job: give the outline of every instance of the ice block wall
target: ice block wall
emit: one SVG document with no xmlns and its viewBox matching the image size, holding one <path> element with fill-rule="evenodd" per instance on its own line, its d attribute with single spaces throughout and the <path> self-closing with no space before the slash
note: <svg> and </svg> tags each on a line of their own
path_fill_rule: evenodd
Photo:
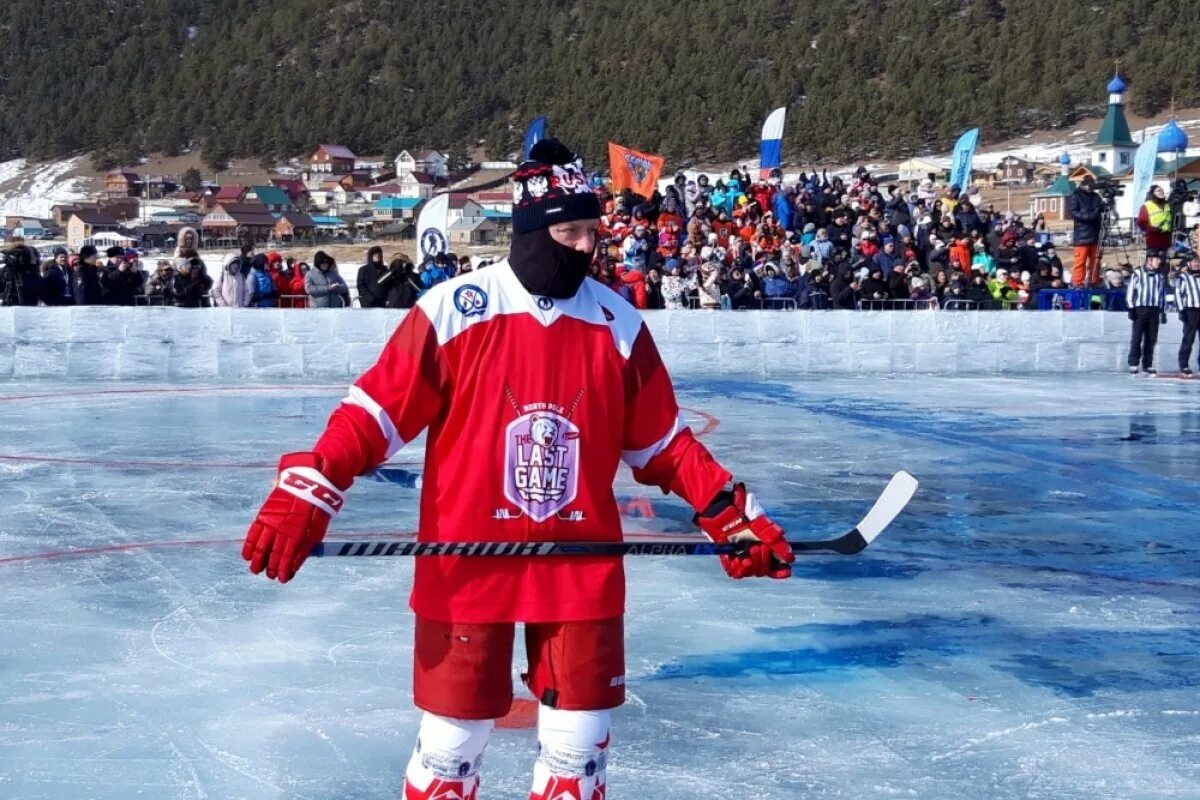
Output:
<svg viewBox="0 0 1200 800">
<path fill-rule="evenodd" d="M 644 314 L 668 367 L 680 375 L 747 374 L 770 377 L 823 373 L 861 373 L 1006 374 L 1122 371 L 1130 326 L 1124 313 L 1086 312 L 957 312 L 935 311 L 858 312 L 757 312 L 657 311 Z M 121 379 L 260 378 L 351 379 L 369 367 L 406 312 L 356 309 L 338 310 L 119 308 L 4 308 L 0 308 L 0 379 L 65 378 Z M 1158 365 L 1172 371 L 1182 327 L 1173 316 L 1160 337 Z"/>
</svg>

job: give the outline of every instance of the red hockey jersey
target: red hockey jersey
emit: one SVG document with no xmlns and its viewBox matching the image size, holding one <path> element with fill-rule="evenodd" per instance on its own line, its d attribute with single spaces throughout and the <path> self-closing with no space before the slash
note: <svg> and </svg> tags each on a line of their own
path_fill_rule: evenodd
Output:
<svg viewBox="0 0 1200 800">
<path fill-rule="evenodd" d="M 419 528 L 420 541 L 620 541 L 623 532 L 611 484 L 622 461 L 632 467 L 637 481 L 677 493 L 696 509 L 704 508 L 730 478 L 682 422 L 668 373 L 638 312 L 609 288 L 588 278 L 574 298 L 558 300 L 530 295 L 505 261 L 438 285 L 423 296 L 394 333 L 377 363 L 353 385 L 315 448 L 326 458 L 331 478 L 343 483 L 378 466 L 428 428 Z M 624 613 L 624 577 L 621 559 L 605 557 L 531 558 L 429 557 L 418 559 L 411 605 L 417 615 L 454 622 L 567 621 L 611 617 Z"/>
</svg>

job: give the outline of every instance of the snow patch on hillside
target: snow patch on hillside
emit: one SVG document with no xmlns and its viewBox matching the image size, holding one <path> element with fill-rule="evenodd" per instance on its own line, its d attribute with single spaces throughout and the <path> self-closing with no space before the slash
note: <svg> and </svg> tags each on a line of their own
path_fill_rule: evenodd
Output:
<svg viewBox="0 0 1200 800">
<path fill-rule="evenodd" d="M 0 163 L 0 214 L 48 218 L 51 207 L 56 204 L 83 201 L 89 199 L 81 179 L 73 175 L 79 167 L 83 157 L 76 157 L 70 159 L 31 165 L 24 158 Z"/>
</svg>

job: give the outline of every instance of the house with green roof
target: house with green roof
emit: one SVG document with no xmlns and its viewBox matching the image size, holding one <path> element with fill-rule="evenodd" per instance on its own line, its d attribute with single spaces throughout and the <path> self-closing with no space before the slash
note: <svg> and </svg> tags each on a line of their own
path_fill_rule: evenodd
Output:
<svg viewBox="0 0 1200 800">
<path fill-rule="evenodd" d="M 286 191 L 279 187 L 272 185 L 259 185 L 250 187 L 245 196 L 245 202 L 257 202 L 267 207 L 269 211 L 275 214 L 281 214 L 285 212 L 295 210 L 294 204 Z"/>
<path fill-rule="evenodd" d="M 1076 187 L 1065 175 L 1059 174 L 1049 187 L 1032 195 L 1031 199 L 1033 216 L 1043 215 L 1047 222 L 1071 220 L 1070 207 L 1070 198 Z"/>
</svg>

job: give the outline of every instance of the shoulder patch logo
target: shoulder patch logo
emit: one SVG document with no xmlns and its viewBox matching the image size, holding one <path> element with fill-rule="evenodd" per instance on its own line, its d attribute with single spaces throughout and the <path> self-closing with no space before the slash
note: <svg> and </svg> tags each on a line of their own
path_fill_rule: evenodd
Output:
<svg viewBox="0 0 1200 800">
<path fill-rule="evenodd" d="M 615 320 L 615 316 L 607 307 L 601 306 L 602 311 L 606 321 L 611 323 Z"/>
<path fill-rule="evenodd" d="M 456 289 L 453 298 L 454 304 L 458 311 L 467 317 L 483 314 L 486 310 L 488 302 L 488 297 L 485 291 L 477 285 L 467 284 Z"/>
<path fill-rule="evenodd" d="M 540 296 L 537 300 L 537 304 L 539 308 L 545 311 L 548 311 L 553 308 L 553 301 L 551 298 Z"/>
</svg>

